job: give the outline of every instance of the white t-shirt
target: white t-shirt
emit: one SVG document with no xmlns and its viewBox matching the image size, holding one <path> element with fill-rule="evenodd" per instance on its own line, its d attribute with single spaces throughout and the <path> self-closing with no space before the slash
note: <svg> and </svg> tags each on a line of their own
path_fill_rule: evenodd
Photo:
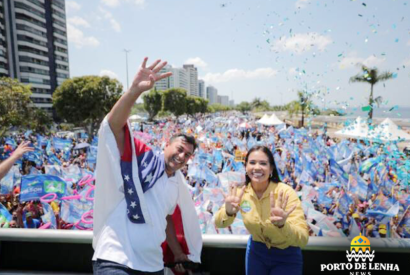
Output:
<svg viewBox="0 0 410 275">
<path fill-rule="evenodd" d="M 124 198 L 111 214 L 102 229 L 93 257 L 93 261 L 99 259 L 111 261 L 127 266 L 131 269 L 148 272 L 155 272 L 163 269 L 163 255 L 161 245 L 166 239 L 166 234 L 165 232 L 167 224 L 166 217 L 173 214 L 177 203 L 178 195 L 178 183 L 175 176 L 169 179 L 165 172 L 162 177 L 158 179 L 155 185 L 144 194 L 149 213 L 152 220 L 152 224 L 135 224 L 130 221 L 126 213 L 126 202 Z"/>
</svg>

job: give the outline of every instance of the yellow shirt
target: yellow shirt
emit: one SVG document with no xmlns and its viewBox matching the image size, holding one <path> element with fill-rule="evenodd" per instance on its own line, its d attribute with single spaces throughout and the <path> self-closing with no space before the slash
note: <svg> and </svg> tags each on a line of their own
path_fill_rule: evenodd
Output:
<svg viewBox="0 0 410 275">
<path fill-rule="evenodd" d="M 264 243 L 269 248 L 274 247 L 284 249 L 290 246 L 303 247 L 308 243 L 309 232 L 300 201 L 295 191 L 288 185 L 281 183 L 277 184 L 271 182 L 260 200 L 259 200 L 250 183 L 247 186 L 241 201 L 241 212 L 245 226 L 252 236 L 252 240 Z M 288 202 L 285 210 L 289 211 L 292 206 L 296 204 L 296 208 L 288 217 L 284 226 L 279 228 L 271 223 L 270 219 L 270 192 L 273 190 L 275 203 L 282 189 L 284 193 L 284 198 L 289 194 Z M 221 228 L 227 227 L 233 223 L 235 216 L 227 216 L 224 204 L 215 215 L 215 223 L 216 227 Z"/>
</svg>

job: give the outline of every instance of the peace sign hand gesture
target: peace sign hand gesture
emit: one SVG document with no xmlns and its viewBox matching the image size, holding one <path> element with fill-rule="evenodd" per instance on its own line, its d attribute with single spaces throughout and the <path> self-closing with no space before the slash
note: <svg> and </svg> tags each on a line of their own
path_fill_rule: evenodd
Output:
<svg viewBox="0 0 410 275">
<path fill-rule="evenodd" d="M 280 191 L 278 199 L 275 204 L 274 196 L 273 192 L 270 192 L 270 221 L 276 226 L 280 228 L 284 226 L 287 218 L 296 208 L 297 205 L 293 205 L 289 211 L 285 211 L 288 201 L 289 195 L 286 195 L 285 199 L 283 199 L 284 193 L 283 195 L 283 191 Z"/>
<path fill-rule="evenodd" d="M 143 62 L 132 83 L 131 89 L 141 93 L 148 90 L 152 89 L 156 81 L 163 79 L 172 75 L 172 73 L 168 72 L 163 74 L 159 74 L 159 71 L 168 63 L 163 61 L 160 65 L 161 60 L 157 60 L 152 64 L 150 66 L 146 67 L 148 59 L 149 58 L 145 57 Z"/>
<path fill-rule="evenodd" d="M 240 208 L 240 203 L 243 196 L 246 185 L 242 187 L 240 192 L 238 196 L 237 193 L 237 187 L 238 186 L 234 185 L 229 189 L 229 195 L 227 195 L 222 192 L 223 195 L 225 199 L 225 206 L 226 214 L 228 214 L 228 216 L 232 216 L 236 214 L 239 210 Z"/>
</svg>

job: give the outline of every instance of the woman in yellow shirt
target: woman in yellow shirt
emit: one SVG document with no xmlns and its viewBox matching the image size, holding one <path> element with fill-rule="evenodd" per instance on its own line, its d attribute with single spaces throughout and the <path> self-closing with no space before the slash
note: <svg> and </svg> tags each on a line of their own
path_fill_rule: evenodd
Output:
<svg viewBox="0 0 410 275">
<path fill-rule="evenodd" d="M 215 225 L 220 228 L 226 227 L 232 224 L 238 211 L 241 211 L 245 226 L 251 235 L 248 242 L 246 254 L 246 274 L 251 275 L 255 274 L 260 275 L 284 274 L 288 275 L 302 274 L 303 264 L 301 248 L 307 244 L 309 233 L 308 228 L 300 201 L 295 191 L 288 185 L 280 183 L 272 153 L 266 146 L 254 146 L 247 154 L 245 159 L 246 175 L 246 184 L 239 190 L 233 185 L 229 195 L 225 195 L 225 203 L 215 215 Z"/>
</svg>

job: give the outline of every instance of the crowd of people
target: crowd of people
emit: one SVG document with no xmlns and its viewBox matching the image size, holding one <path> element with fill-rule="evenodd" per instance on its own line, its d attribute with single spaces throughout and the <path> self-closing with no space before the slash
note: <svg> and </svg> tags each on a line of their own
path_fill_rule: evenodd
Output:
<svg viewBox="0 0 410 275">
<path fill-rule="evenodd" d="M 273 154 L 280 181 L 287 184 L 297 192 L 301 201 L 311 236 L 348 236 L 362 234 L 369 237 L 407 238 L 410 234 L 409 179 L 410 160 L 394 143 L 384 144 L 364 140 L 340 139 L 327 136 L 325 131 L 300 129 L 282 125 L 269 127 L 257 124 L 254 117 L 230 114 L 214 115 L 168 119 L 158 123 L 133 123 L 134 136 L 158 151 L 164 148 L 166 141 L 175 134 L 184 133 L 194 135 L 199 145 L 194 157 L 182 170 L 190 185 L 203 233 L 238 234 L 248 234 L 240 215 L 228 228 L 216 228 L 214 215 L 224 202 L 223 192 L 229 192 L 229 187 L 233 182 L 241 186 L 245 181 L 245 154 L 253 147 L 259 145 L 267 146 Z M 98 139 L 94 137 L 92 142 L 86 143 L 88 137 L 84 135 L 75 139 L 59 138 L 54 135 L 42 136 L 29 131 L 2 139 L 0 152 L 3 162 L 14 155 L 19 156 L 1 180 L 1 227 L 24 228 L 92 229 L 92 192 L 87 192 L 95 182 L 89 179 L 87 184 L 82 184 L 85 178 L 92 177 L 95 169 Z M 24 179 L 32 177 L 45 181 L 43 175 L 53 175 L 65 181 L 65 191 L 51 201 L 46 190 L 37 197 L 21 200 L 28 187 Z M 32 148 L 21 153 L 21 146 Z"/>
<path fill-rule="evenodd" d="M 52 134 L 47 136 L 35 135 L 30 131 L 21 134 L 13 135 L 3 138 L 0 150 L 0 156 L 2 160 L 0 168 L 1 173 L 0 196 L 0 228 L 42 228 L 65 229 L 86 229 L 78 225 L 73 219 L 81 217 L 83 211 L 92 209 L 91 199 L 87 200 L 79 195 L 90 189 L 91 182 L 95 167 L 97 138 L 90 144 L 86 143 L 87 137 L 84 133 L 74 138 L 62 137 Z M 42 197 L 57 190 L 45 190 L 44 185 L 49 179 L 64 182 L 63 189 L 53 201 Z M 36 194 L 27 189 L 34 180 L 40 183 L 42 190 Z M 86 186 L 84 179 L 88 180 Z M 26 196 L 24 191 L 28 191 Z"/>
</svg>

